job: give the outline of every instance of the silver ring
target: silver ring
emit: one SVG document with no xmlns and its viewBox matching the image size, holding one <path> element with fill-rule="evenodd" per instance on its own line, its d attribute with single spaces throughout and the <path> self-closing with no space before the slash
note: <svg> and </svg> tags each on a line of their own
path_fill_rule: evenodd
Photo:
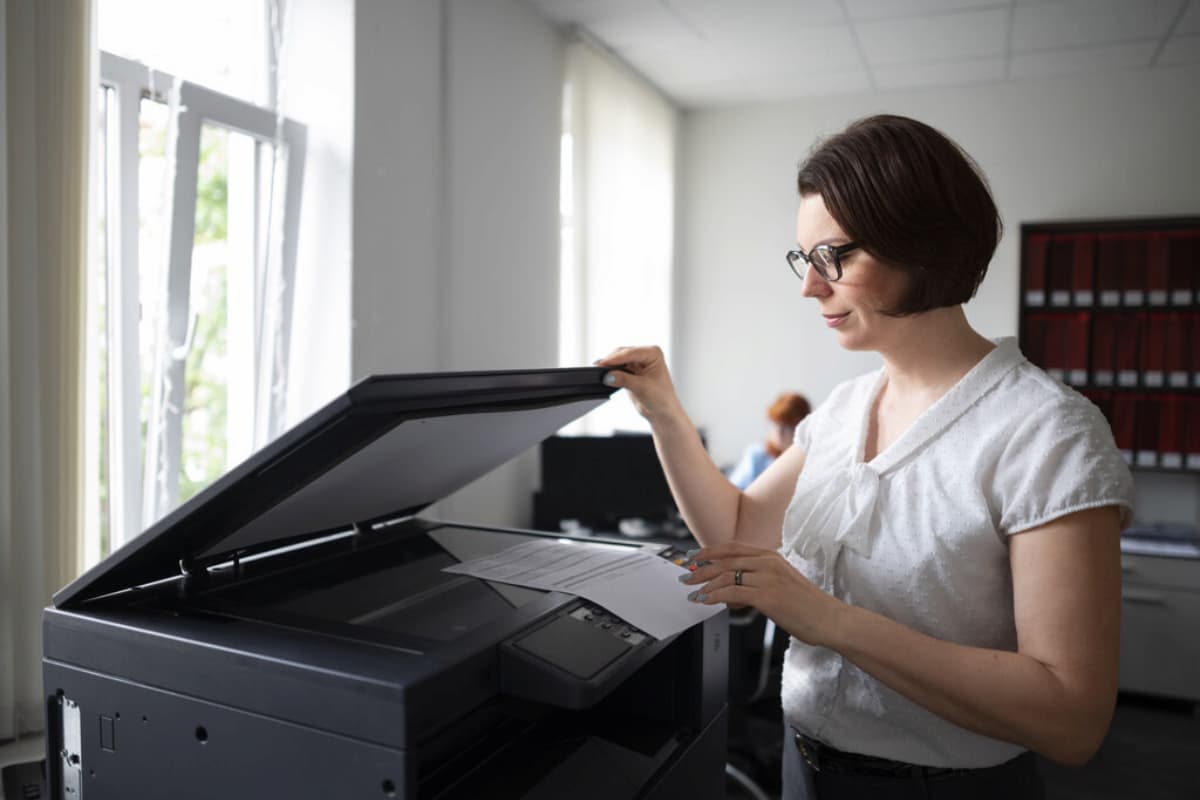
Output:
<svg viewBox="0 0 1200 800">
<path fill-rule="evenodd" d="M 739 569 L 734 572 L 734 584 L 738 586 L 743 586 L 743 569 Z"/>
</svg>

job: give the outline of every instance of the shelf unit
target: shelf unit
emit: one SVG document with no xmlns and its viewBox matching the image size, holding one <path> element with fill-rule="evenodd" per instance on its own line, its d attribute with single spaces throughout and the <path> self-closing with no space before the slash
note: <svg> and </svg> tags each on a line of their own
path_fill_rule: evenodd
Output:
<svg viewBox="0 0 1200 800">
<path fill-rule="evenodd" d="M 1092 399 L 1112 425 L 1117 446 L 1133 469 L 1200 474 L 1200 216 L 1133 220 L 1098 220 L 1021 224 L 1019 345 L 1030 360 Z"/>
</svg>

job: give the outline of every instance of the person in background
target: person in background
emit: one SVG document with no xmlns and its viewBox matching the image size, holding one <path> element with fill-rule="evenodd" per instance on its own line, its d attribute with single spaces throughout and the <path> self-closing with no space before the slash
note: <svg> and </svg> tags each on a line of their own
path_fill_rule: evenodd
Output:
<svg viewBox="0 0 1200 800">
<path fill-rule="evenodd" d="M 841 384 L 797 427 L 794 443 L 743 492 L 713 465 L 678 397 L 659 347 L 621 348 L 601 360 L 607 385 L 624 388 L 650 425 L 665 474 L 688 528 L 702 545 L 682 575 L 694 602 L 755 607 L 791 635 L 782 679 L 784 796 L 787 800 L 1038 799 L 1045 795 L 1033 753 L 1064 764 L 1084 764 L 1105 739 L 1117 697 L 1121 601 L 1120 532 L 1132 516 L 1132 480 L 1105 419 L 1091 402 L 1026 360 L 1011 337 L 991 341 L 972 328 L 962 307 L 977 291 L 1000 238 L 1001 219 L 976 163 L 942 133 L 914 119 L 883 114 L 857 121 L 816 147 L 798 169 L 797 247 L 786 254 L 798 287 L 840 348 L 879 353 L 881 368 Z M 794 349 L 798 360 L 822 343 L 810 339 Z"/>
<path fill-rule="evenodd" d="M 748 445 L 739 460 L 728 477 L 734 485 L 743 490 L 792 444 L 796 427 L 810 412 L 810 404 L 802 395 L 794 393 L 781 393 L 767 410 L 767 417 L 771 425 L 766 440 Z"/>
</svg>

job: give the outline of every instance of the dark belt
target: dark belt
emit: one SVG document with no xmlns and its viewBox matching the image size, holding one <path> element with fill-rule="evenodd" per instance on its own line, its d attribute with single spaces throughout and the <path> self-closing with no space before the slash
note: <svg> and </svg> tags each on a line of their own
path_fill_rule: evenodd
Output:
<svg viewBox="0 0 1200 800">
<path fill-rule="evenodd" d="M 924 766 L 889 759 L 842 751 L 793 730 L 795 744 L 801 756 L 814 771 L 840 772 L 871 776 L 899 778 L 931 777 L 965 771 L 961 769 Z"/>
</svg>

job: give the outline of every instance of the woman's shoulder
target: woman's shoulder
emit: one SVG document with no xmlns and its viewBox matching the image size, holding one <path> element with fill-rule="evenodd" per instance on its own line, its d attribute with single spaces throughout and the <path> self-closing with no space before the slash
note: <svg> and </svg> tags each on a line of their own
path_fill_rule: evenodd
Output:
<svg viewBox="0 0 1200 800">
<path fill-rule="evenodd" d="M 1034 364 L 1026 361 L 1017 366 L 998 386 L 993 398 L 993 405 L 1007 410 L 1007 415 L 1016 423 L 1026 423 L 1040 421 L 1061 425 L 1067 423 L 1108 428 L 1108 424 L 1100 410 L 1090 399 L 1045 372 Z"/>
</svg>

